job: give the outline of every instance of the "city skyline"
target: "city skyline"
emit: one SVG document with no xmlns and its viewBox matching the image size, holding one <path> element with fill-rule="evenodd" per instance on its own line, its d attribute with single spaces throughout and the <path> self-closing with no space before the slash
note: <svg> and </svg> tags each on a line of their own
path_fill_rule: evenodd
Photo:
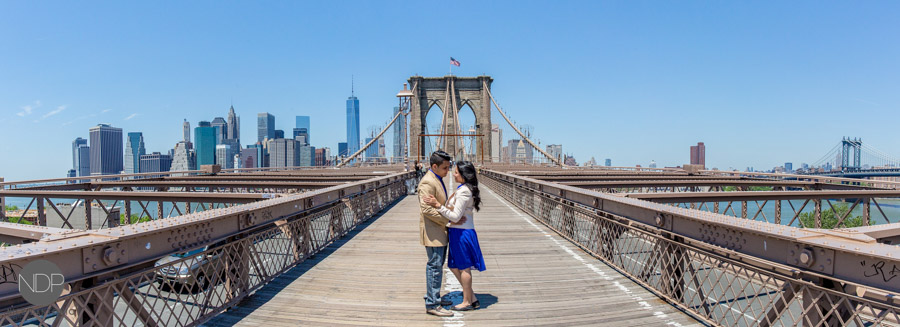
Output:
<svg viewBox="0 0 900 327">
<path fill-rule="evenodd" d="M 900 140 L 893 135 L 892 119 L 834 119 L 849 112 L 865 112 L 867 116 L 894 117 L 900 98 L 895 90 L 900 74 L 898 37 L 884 32 L 900 27 L 891 14 L 899 5 L 887 2 L 855 4 L 687 4 L 623 5 L 583 2 L 550 7 L 525 2 L 508 11 L 508 3 L 411 4 L 407 9 L 434 12 L 436 19 L 461 19 L 454 26 L 436 27 L 436 32 L 477 34 L 468 47 L 437 45 L 425 55 L 402 49 L 395 39 L 405 17 L 397 6 L 367 3 L 338 5 L 277 3 L 267 7 L 231 3 L 216 9 L 216 19 L 198 14 L 209 8 L 200 4 L 70 4 L 59 2 L 31 4 L 5 3 L 0 13 L 0 35 L 13 50 L 0 55 L 0 69 L 6 73 L 0 83 L 0 151 L 32 160 L 28 165 L 12 161 L 0 162 L 0 175 L 10 180 L 57 177 L 65 174 L 71 141 L 99 123 L 108 123 L 127 132 L 143 132 L 147 153 L 170 150 L 183 136 L 182 118 L 192 124 L 225 116 L 231 104 L 244 119 L 242 147 L 256 134 L 252 120 L 259 111 L 276 115 L 275 128 L 290 133 L 295 115 L 311 116 L 316 132 L 313 145 L 333 148 L 346 139 L 345 103 L 353 75 L 355 95 L 360 99 L 360 128 L 386 123 L 396 102 L 395 94 L 410 75 L 444 76 L 450 54 L 463 63 L 453 73 L 460 76 L 491 75 L 496 98 L 517 124 L 531 125 L 542 146 L 560 144 L 581 163 L 591 158 L 612 158 L 617 166 L 645 165 L 653 159 L 662 167 L 687 164 L 686 148 L 702 140 L 711 150 L 705 165 L 722 169 L 752 167 L 767 169 L 789 162 L 810 164 L 827 152 L 842 136 L 860 137 L 876 148 L 900 157 Z M 504 141 L 519 138 L 495 113 L 494 122 L 503 129 Z M 480 14 L 458 18 L 452 12 L 477 7 Z M 176 12 L 160 18 L 128 13 Z M 584 138 L 591 129 L 605 130 L 600 137 Z M 547 19 L 539 30 L 527 22 Z M 36 23 L 26 17 L 43 17 L 50 23 Z M 119 17 L 115 22 L 85 17 Z M 328 18 L 337 15 L 349 18 L 341 23 Z M 795 18 L 798 11 L 807 12 L 802 22 Z M 486 20 L 499 22 L 488 26 L 477 23 Z M 349 43 L 356 51 L 343 53 Z"/>
</svg>

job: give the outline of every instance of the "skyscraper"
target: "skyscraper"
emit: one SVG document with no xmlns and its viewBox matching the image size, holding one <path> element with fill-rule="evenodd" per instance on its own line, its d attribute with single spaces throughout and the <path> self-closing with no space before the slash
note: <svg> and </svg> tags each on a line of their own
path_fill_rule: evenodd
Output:
<svg viewBox="0 0 900 327">
<path fill-rule="evenodd" d="M 249 148 L 241 149 L 240 153 L 241 159 L 241 168 L 257 168 L 258 151 L 254 144 L 254 146 Z"/>
<path fill-rule="evenodd" d="M 295 133 L 296 135 L 297 129 L 301 130 L 305 129 L 306 136 L 306 140 L 307 144 L 311 144 L 310 137 L 311 126 L 310 125 L 310 117 L 308 116 L 296 116 L 296 120 Z"/>
<path fill-rule="evenodd" d="M 183 142 L 191 142 L 191 140 L 190 123 L 185 119 L 183 123 Z"/>
<path fill-rule="evenodd" d="M 400 115 L 394 125 L 393 153 L 392 154 L 395 162 L 402 162 L 407 153 L 408 147 L 407 129 L 406 116 Z M 398 107 L 394 107 L 394 116 L 398 113 L 400 108 Z"/>
<path fill-rule="evenodd" d="M 533 147 L 528 143 L 523 140 L 517 139 L 512 139 L 508 141 L 508 145 L 509 157 L 510 163 L 531 163 L 533 156 Z"/>
<path fill-rule="evenodd" d="M 140 173 L 140 161 L 142 155 L 146 154 L 143 136 L 141 132 L 129 132 L 127 135 L 127 141 L 125 146 L 124 169 L 125 173 L 128 174 Z"/>
<path fill-rule="evenodd" d="M 552 144 L 546 146 L 546 152 L 556 159 L 561 160 L 561 161 L 565 159 L 563 156 L 562 145 L 558 144 Z"/>
<path fill-rule="evenodd" d="M 234 156 L 238 153 L 239 149 L 234 148 L 231 144 L 217 144 L 215 151 L 216 159 L 215 157 L 216 164 L 220 166 L 223 169 L 229 169 L 234 168 Z"/>
<path fill-rule="evenodd" d="M 377 141 L 370 146 L 366 149 L 365 153 L 366 161 L 370 162 L 374 162 L 376 158 L 380 157 L 379 156 L 378 152 L 379 146 L 379 142 Z M 367 144 L 373 140 L 372 136 L 367 138 L 365 138 L 365 144 Z"/>
<path fill-rule="evenodd" d="M 494 162 L 501 162 L 502 142 L 502 129 L 496 124 L 492 124 L 491 131 L 491 160 Z"/>
<path fill-rule="evenodd" d="M 304 127 L 305 128 L 294 128 L 293 131 L 293 137 L 291 137 L 301 143 L 301 145 L 309 145 L 309 138 L 308 129 Z"/>
<path fill-rule="evenodd" d="M 290 139 L 282 139 L 272 139 L 268 141 L 269 163 L 269 167 L 275 167 L 280 168 L 297 166 L 298 161 L 297 146 L 297 141 Z"/>
<path fill-rule="evenodd" d="M 349 155 L 348 150 L 347 142 L 339 142 L 338 145 L 338 157 L 345 157 Z"/>
<path fill-rule="evenodd" d="M 226 139 L 227 127 L 227 123 L 224 118 L 220 117 L 215 117 L 211 123 L 211 125 L 215 130 L 216 136 L 216 140 L 217 144 L 221 144 Z"/>
<path fill-rule="evenodd" d="M 789 173 L 793 172 L 792 162 L 786 162 L 784 165 L 784 170 Z"/>
<path fill-rule="evenodd" d="M 354 96 L 352 90 L 351 95 L 346 101 L 347 125 L 347 152 L 351 155 L 360 149 L 360 135 L 359 112 L 359 100 Z"/>
<path fill-rule="evenodd" d="M 171 171 L 179 171 L 196 170 L 196 159 L 192 143 L 183 141 L 176 144 L 172 160 Z"/>
<path fill-rule="evenodd" d="M 90 164 L 90 145 L 82 144 L 75 150 L 76 174 L 78 177 L 91 175 Z"/>
<path fill-rule="evenodd" d="M 167 154 L 162 154 L 159 152 L 154 152 L 151 154 L 146 154 L 141 156 L 139 161 L 140 165 L 140 170 L 143 172 L 166 172 L 170 170 L 172 163 L 172 157 Z"/>
<path fill-rule="evenodd" d="M 283 139 L 285 135 L 284 130 L 275 130 L 274 133 L 274 138 L 277 139 Z"/>
<path fill-rule="evenodd" d="M 266 139 L 273 139 L 275 135 L 274 128 L 274 116 L 266 112 L 258 114 L 258 125 L 257 123 L 258 131 L 258 142 L 262 142 Z"/>
<path fill-rule="evenodd" d="M 606 160 L 605 158 L 605 166 L 610 167 L 611 165 L 611 159 L 607 158 Z"/>
<path fill-rule="evenodd" d="M 692 165 L 700 165 L 705 167 L 705 146 L 703 142 L 698 142 L 696 146 L 690 146 L 690 153 L 691 155 L 690 160 Z"/>
<path fill-rule="evenodd" d="M 90 128 L 90 163 L 91 175 L 101 175 L 118 174 L 122 172 L 123 168 L 123 144 L 122 129 L 113 127 L 108 124 L 98 124 L 97 126 Z"/>
<path fill-rule="evenodd" d="M 226 136 L 225 138 L 231 140 L 237 140 L 240 145 L 239 139 L 240 141 L 240 117 L 235 115 L 233 106 L 231 106 L 228 113 L 227 117 L 227 121 Z"/>
<path fill-rule="evenodd" d="M 72 143 L 72 151 L 73 169 L 75 169 L 77 174 L 78 168 L 77 153 L 79 146 L 83 145 L 87 145 L 87 140 L 80 137 L 77 137 Z"/>
<path fill-rule="evenodd" d="M 297 166 L 305 167 L 308 166 L 315 166 L 315 151 L 316 151 L 315 147 L 308 145 L 301 145 L 297 142 Z"/>
<path fill-rule="evenodd" d="M 217 142 L 216 141 L 216 130 L 208 121 L 201 121 L 195 129 L 194 131 L 195 137 L 195 142 L 194 142 L 196 157 L 196 167 L 199 168 L 203 165 L 211 165 L 215 164 L 215 154 Z"/>
</svg>

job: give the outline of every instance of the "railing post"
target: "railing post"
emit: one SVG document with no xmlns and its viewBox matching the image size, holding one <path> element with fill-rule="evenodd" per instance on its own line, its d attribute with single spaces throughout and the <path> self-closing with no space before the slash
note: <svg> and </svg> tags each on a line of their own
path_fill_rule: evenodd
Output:
<svg viewBox="0 0 900 327">
<path fill-rule="evenodd" d="M 132 213 L 131 206 L 131 201 L 127 200 L 125 202 L 124 200 L 125 216 L 126 219 L 125 224 L 131 224 L 131 217 Z"/>
<path fill-rule="evenodd" d="M 776 226 L 781 224 L 782 210 L 782 200 L 775 200 L 775 222 Z"/>
<path fill-rule="evenodd" d="M 870 214 L 871 216 L 870 206 L 871 198 L 866 198 L 863 203 L 863 217 L 862 215 L 863 222 L 863 226 L 869 226 L 870 224 Z"/>
<path fill-rule="evenodd" d="M 120 222 L 120 209 L 118 208 L 112 208 L 109 211 L 108 215 L 107 213 L 107 228 L 111 228 L 119 226 Z M 127 224 L 128 223 L 130 223 L 130 217 L 126 217 Z"/>
<path fill-rule="evenodd" d="M 47 222 L 44 202 L 45 198 L 38 197 L 37 199 L 36 197 L 37 207 L 37 220 L 35 225 L 42 226 L 47 226 Z M 26 213 L 23 213 L 23 218 L 22 216 L 23 219 Z M 20 221 L 21 223 L 21 218 Z"/>
<path fill-rule="evenodd" d="M 88 230 L 92 229 L 91 205 L 92 199 L 85 199 L 84 203 L 85 211 L 85 229 Z"/>
<path fill-rule="evenodd" d="M 5 197 L 0 196 L 0 221 L 7 221 L 6 212 Z M 0 176 L 0 183 L 4 183 L 4 178 Z M 6 187 L 0 186 L 0 191 L 4 190 L 5 188 Z"/>
<path fill-rule="evenodd" d="M 815 228 L 820 228 L 822 227 L 821 222 L 821 215 L 822 203 L 821 199 L 816 199 L 814 202 L 815 206 L 814 211 L 815 224 Z"/>
</svg>

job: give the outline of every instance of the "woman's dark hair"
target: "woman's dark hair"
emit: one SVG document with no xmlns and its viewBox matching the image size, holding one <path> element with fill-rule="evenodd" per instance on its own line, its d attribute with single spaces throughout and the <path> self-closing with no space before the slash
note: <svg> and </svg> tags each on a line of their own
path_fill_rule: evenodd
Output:
<svg viewBox="0 0 900 327">
<path fill-rule="evenodd" d="M 477 171 L 475 167 L 471 162 L 467 161 L 460 161 L 456 163 L 458 171 L 464 180 L 464 184 L 468 186 L 471 191 L 474 202 L 474 207 L 476 211 L 480 210 L 480 205 L 481 201 L 480 196 L 480 192 L 478 188 Z"/>
</svg>

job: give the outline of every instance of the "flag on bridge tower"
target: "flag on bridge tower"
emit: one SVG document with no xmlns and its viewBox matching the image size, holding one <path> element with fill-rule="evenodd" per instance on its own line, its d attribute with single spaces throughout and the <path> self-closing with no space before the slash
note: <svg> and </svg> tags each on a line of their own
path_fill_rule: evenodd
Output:
<svg viewBox="0 0 900 327">
<path fill-rule="evenodd" d="M 452 57 L 450 57 L 450 61 L 451 65 L 454 65 L 458 67 L 460 66 L 460 62 L 456 60 Z"/>
</svg>

